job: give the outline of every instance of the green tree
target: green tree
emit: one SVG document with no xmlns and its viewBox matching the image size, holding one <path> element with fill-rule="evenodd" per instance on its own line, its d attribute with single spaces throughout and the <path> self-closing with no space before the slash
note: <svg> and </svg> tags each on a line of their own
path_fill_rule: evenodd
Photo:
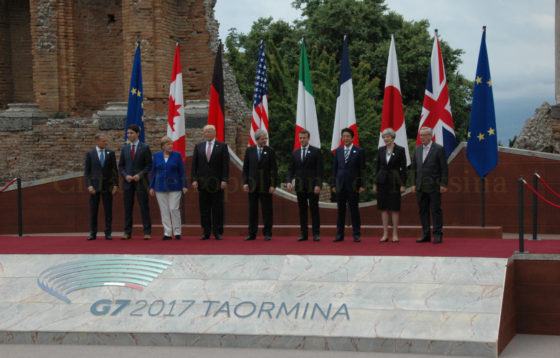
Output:
<svg viewBox="0 0 560 358">
<path fill-rule="evenodd" d="M 252 105 L 253 86 L 260 41 L 264 39 L 267 62 L 271 144 L 278 152 L 280 174 L 285 175 L 289 156 L 294 144 L 300 41 L 305 36 L 318 117 L 322 148 L 325 164 L 325 180 L 330 182 L 332 159 L 330 150 L 338 84 L 343 36 L 348 35 L 356 114 L 360 144 L 366 151 L 369 181 L 373 178 L 380 127 L 387 60 L 391 33 L 395 37 L 406 126 L 411 150 L 414 146 L 421 112 L 433 41 L 433 34 L 429 33 L 429 21 L 405 21 L 401 15 L 388 11 L 384 0 L 296 0 L 291 4 L 301 11 L 303 20 L 290 23 L 269 18 L 261 18 L 256 21 L 248 34 L 240 34 L 234 29 L 230 30 L 226 42 L 227 50 L 226 55 L 231 64 L 241 90 L 248 104 Z M 450 48 L 441 35 L 440 43 L 451 99 L 452 112 L 458 142 L 466 139 L 472 96 L 472 83 L 457 71 L 463 50 Z M 362 196 L 364 200 L 372 198 L 372 193 Z"/>
</svg>

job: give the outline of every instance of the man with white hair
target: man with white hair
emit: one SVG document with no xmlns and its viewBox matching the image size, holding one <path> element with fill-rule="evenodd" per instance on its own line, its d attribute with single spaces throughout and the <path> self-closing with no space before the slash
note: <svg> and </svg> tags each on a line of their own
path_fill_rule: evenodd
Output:
<svg viewBox="0 0 560 358">
<path fill-rule="evenodd" d="M 229 176 L 229 153 L 227 144 L 216 140 L 216 128 L 212 125 L 205 125 L 203 129 L 205 141 L 198 143 L 194 148 L 191 171 L 191 181 L 193 188 L 199 192 L 199 204 L 201 220 L 201 226 L 204 230 L 200 240 L 208 240 L 212 231 L 216 240 L 222 240 L 224 221 L 224 190 L 226 189 Z"/>
<path fill-rule="evenodd" d="M 416 147 L 414 153 L 410 170 L 412 177 L 413 184 L 411 188 L 412 192 L 416 192 L 417 200 L 419 207 L 419 213 L 423 232 L 422 237 L 416 241 L 420 243 L 431 241 L 430 230 L 430 210 L 433 223 L 433 228 L 434 244 L 441 244 L 443 235 L 442 230 L 443 223 L 441 204 L 441 194 L 447 191 L 448 177 L 448 167 L 446 153 L 444 147 L 432 141 L 433 132 L 431 128 L 427 127 L 422 127 L 419 132 L 422 144 Z"/>
<path fill-rule="evenodd" d="M 248 235 L 244 240 L 255 240 L 258 228 L 258 210 L 259 200 L 261 203 L 263 222 L 263 233 L 265 242 L 271 240 L 272 233 L 273 219 L 272 192 L 274 192 L 278 182 L 277 163 L 275 153 L 273 149 L 266 145 L 268 138 L 266 131 L 260 129 L 255 133 L 256 145 L 250 147 L 246 150 L 243 167 L 243 190 L 248 193 L 249 203 L 249 218 Z"/>
</svg>

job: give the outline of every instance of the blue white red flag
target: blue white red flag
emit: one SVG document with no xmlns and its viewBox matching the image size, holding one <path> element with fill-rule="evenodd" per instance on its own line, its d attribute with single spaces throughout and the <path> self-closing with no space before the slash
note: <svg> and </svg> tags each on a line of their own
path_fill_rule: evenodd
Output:
<svg viewBox="0 0 560 358">
<path fill-rule="evenodd" d="M 341 60 L 341 70 L 339 78 L 339 83 L 337 99 L 335 111 L 335 120 L 333 128 L 333 133 L 331 145 L 331 151 L 335 151 L 338 147 L 342 145 L 341 130 L 345 128 L 351 129 L 354 133 L 353 144 L 357 146 L 359 145 L 358 133 L 355 112 L 353 88 L 349 58 L 347 39 L 345 35 Z"/>
<path fill-rule="evenodd" d="M 143 108 L 143 90 L 141 66 L 140 44 L 137 44 L 133 65 L 130 84 L 127 114 L 125 129 L 125 142 L 128 142 L 127 133 L 127 127 L 132 124 L 138 125 L 141 130 L 139 136 L 139 141 L 145 142 L 145 138 Z"/>
<path fill-rule="evenodd" d="M 249 145 L 252 146 L 256 144 L 255 133 L 258 129 L 266 130 L 268 137 L 269 127 L 268 96 L 267 89 L 267 79 L 266 64 L 263 41 L 261 39 L 254 89 L 254 96 L 251 127 L 250 130 Z"/>
<path fill-rule="evenodd" d="M 433 134 L 433 141 L 445 147 L 448 158 L 456 146 L 456 140 L 450 102 L 448 87 L 445 74 L 443 61 L 438 38 L 436 31 L 431 57 L 431 63 L 425 93 L 422 111 L 418 132 L 416 144 L 420 146 L 421 142 L 419 132 L 422 127 L 427 127 L 432 128 Z"/>
</svg>

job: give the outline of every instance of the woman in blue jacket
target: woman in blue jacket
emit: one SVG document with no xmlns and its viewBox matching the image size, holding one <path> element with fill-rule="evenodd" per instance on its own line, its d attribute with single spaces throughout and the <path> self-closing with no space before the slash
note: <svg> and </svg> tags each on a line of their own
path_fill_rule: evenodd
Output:
<svg viewBox="0 0 560 358">
<path fill-rule="evenodd" d="M 160 142 L 162 151 L 155 153 L 153 157 L 151 174 L 150 179 L 150 196 L 156 196 L 160 210 L 164 233 L 163 240 L 170 240 L 173 234 L 178 241 L 181 237 L 181 219 L 179 210 L 181 195 L 181 191 L 185 194 L 188 190 L 185 170 L 181 153 L 173 151 L 173 143 L 170 137 L 164 136 Z"/>
</svg>

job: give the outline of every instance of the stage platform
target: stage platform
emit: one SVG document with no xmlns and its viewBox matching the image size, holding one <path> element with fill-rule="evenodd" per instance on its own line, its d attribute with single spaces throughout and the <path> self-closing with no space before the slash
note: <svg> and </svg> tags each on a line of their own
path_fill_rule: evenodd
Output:
<svg viewBox="0 0 560 358">
<path fill-rule="evenodd" d="M 518 240 L 483 238 L 444 238 L 444 244 L 416 243 L 415 238 L 405 237 L 398 243 L 380 243 L 377 237 L 363 237 L 359 244 L 349 238 L 337 244 L 325 235 L 320 242 L 297 242 L 294 236 L 276 236 L 266 243 L 260 235 L 256 241 L 246 242 L 243 236 L 226 236 L 222 241 L 212 240 L 201 241 L 198 236 L 184 236 L 182 240 L 143 239 L 138 235 L 129 240 L 86 240 L 87 235 L 44 235 L 0 237 L 0 344 L 65 344 L 155 346 L 177 346 L 405 353 L 496 357 L 516 333 L 516 320 L 528 312 L 519 312 L 515 297 L 524 293 L 515 287 L 514 276 L 529 283 L 539 281 L 526 270 L 519 272 L 514 264 L 537 262 L 536 267 L 548 266 L 546 272 L 554 272 L 560 261 L 560 240 L 525 241 L 525 248 L 531 254 L 516 254 Z M 548 295 L 553 304 L 559 299 Z"/>
</svg>

